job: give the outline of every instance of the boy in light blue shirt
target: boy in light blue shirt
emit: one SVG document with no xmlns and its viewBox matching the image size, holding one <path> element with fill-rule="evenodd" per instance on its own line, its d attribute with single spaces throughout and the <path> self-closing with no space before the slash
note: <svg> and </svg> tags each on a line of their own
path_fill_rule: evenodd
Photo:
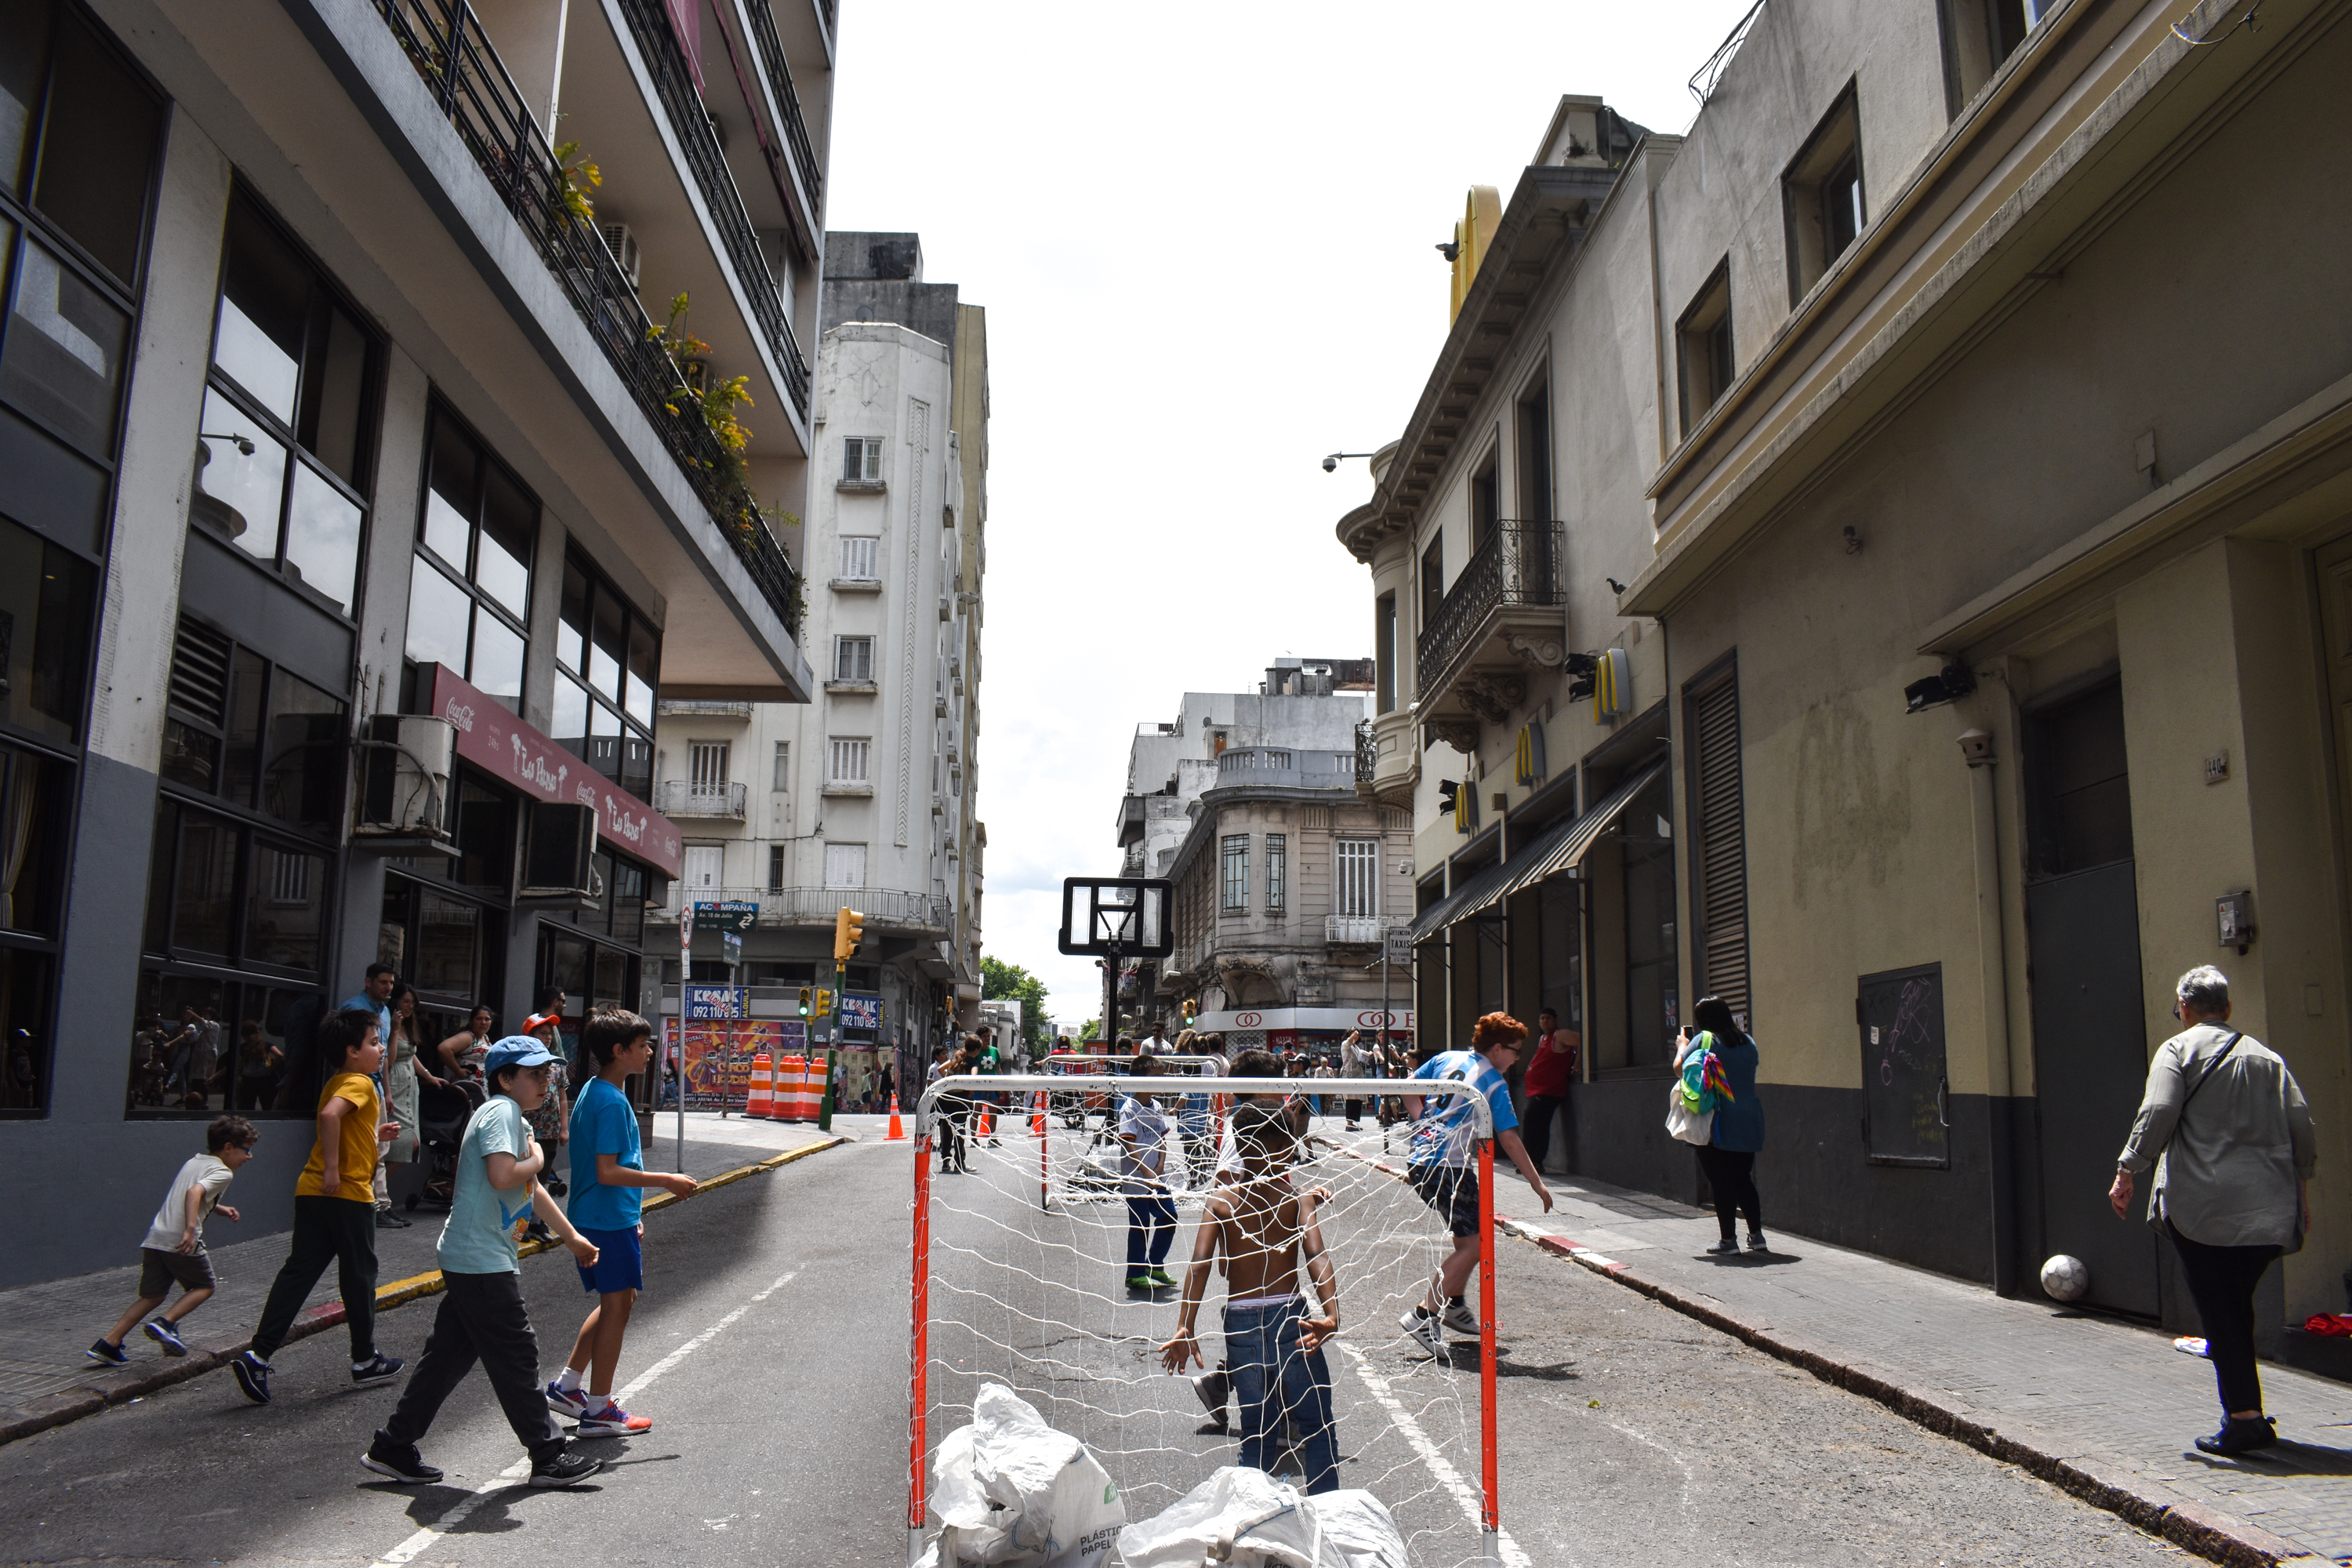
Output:
<svg viewBox="0 0 2352 1568">
<path fill-rule="evenodd" d="M 483 1062 L 489 1096 L 467 1122 L 457 1158 L 450 1212 L 437 1247 L 446 1287 L 433 1329 L 397 1408 L 362 1458 L 367 1468 L 404 1484 L 440 1481 L 441 1470 L 423 1462 L 416 1447 L 441 1405 L 478 1360 L 510 1424 L 530 1453 L 532 1487 L 569 1487 L 598 1471 L 603 1462 L 571 1449 L 540 1396 L 536 1344 L 522 1295 L 515 1228 L 535 1215 L 550 1225 L 583 1265 L 594 1265 L 598 1250 L 557 1207 L 538 1178 L 547 1157 L 531 1134 L 527 1117 L 547 1096 L 555 1059 L 539 1040 L 514 1035 L 496 1042 Z"/>
<path fill-rule="evenodd" d="M 592 1014 L 582 1034 L 582 1050 L 597 1072 L 576 1097 L 570 1121 L 572 1177 L 571 1217 L 597 1248 L 597 1257 L 579 1268 L 583 1287 L 599 1300 L 584 1320 L 564 1373 L 545 1389 L 545 1400 L 557 1413 L 578 1420 L 577 1436 L 634 1436 L 650 1429 L 652 1421 L 623 1411 L 610 1393 L 629 1317 L 643 1285 L 641 1190 L 652 1186 L 685 1197 L 697 1188 L 688 1175 L 645 1172 L 637 1117 L 621 1087 L 630 1076 L 649 1071 L 655 1054 L 652 1024 L 634 1012 L 615 1008 Z"/>
</svg>

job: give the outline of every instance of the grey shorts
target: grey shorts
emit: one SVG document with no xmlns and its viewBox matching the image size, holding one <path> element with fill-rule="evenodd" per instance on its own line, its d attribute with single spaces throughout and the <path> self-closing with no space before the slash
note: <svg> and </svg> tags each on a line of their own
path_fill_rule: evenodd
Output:
<svg viewBox="0 0 2352 1568">
<path fill-rule="evenodd" d="M 217 1285 L 209 1255 L 201 1248 L 192 1255 L 149 1247 L 142 1247 L 142 1272 L 137 1293 L 142 1300 L 164 1297 L 174 1281 L 187 1290 L 210 1289 Z"/>
</svg>

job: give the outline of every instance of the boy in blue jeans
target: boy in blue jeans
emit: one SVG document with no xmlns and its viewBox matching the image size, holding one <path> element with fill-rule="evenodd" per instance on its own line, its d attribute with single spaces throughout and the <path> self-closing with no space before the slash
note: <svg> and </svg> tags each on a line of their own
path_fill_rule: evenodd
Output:
<svg viewBox="0 0 2352 1568">
<path fill-rule="evenodd" d="M 634 1300 L 643 1287 L 641 1189 L 655 1187 L 682 1197 L 694 1192 L 698 1184 L 684 1174 L 645 1172 L 637 1116 L 621 1087 L 629 1076 L 648 1072 L 655 1055 L 652 1024 L 635 1013 L 613 1008 L 591 1015 L 582 1034 L 582 1051 L 596 1073 L 575 1098 L 569 1126 L 572 1157 L 571 1219 L 598 1249 L 596 1260 L 579 1268 L 583 1285 L 599 1299 L 583 1321 L 565 1371 L 544 1390 L 547 1402 L 557 1413 L 577 1420 L 577 1437 L 630 1436 L 650 1430 L 652 1421 L 623 1411 L 610 1393 Z"/>
<path fill-rule="evenodd" d="M 1187 1273 L 1176 1334 L 1160 1348 L 1165 1370 L 1181 1373 L 1188 1363 L 1202 1364 L 1193 1328 L 1212 1271 L 1222 1253 L 1229 1275 L 1223 1319 L 1227 1372 L 1242 1409 L 1241 1466 L 1265 1470 L 1280 1447 L 1279 1434 L 1285 1420 L 1310 1495 L 1339 1489 L 1329 1372 L 1320 1346 L 1338 1332 L 1339 1318 L 1334 1273 L 1316 1220 L 1317 1194 L 1292 1193 L 1284 1164 L 1296 1135 L 1282 1108 L 1250 1103 L 1237 1108 L 1231 1121 L 1243 1165 L 1242 1181 L 1215 1190 L 1207 1199 Z M 1321 1316 L 1310 1316 L 1297 1283 L 1302 1259 L 1321 1302 Z"/>
</svg>

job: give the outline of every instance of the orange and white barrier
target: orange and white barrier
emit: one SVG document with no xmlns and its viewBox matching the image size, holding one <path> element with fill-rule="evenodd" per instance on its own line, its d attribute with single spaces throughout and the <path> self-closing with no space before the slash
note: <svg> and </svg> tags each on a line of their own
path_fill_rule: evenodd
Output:
<svg viewBox="0 0 2352 1568">
<path fill-rule="evenodd" d="M 751 1068 L 745 1112 L 748 1119 L 772 1119 L 773 1112 L 772 1076 L 772 1058 L 762 1052 L 753 1057 Z"/>
</svg>

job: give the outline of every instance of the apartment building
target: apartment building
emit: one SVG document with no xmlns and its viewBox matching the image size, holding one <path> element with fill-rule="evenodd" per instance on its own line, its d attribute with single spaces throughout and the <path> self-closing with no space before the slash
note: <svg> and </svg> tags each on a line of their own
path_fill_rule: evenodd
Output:
<svg viewBox="0 0 2352 1568">
<path fill-rule="evenodd" d="M 833 982 L 832 930 L 843 906 L 864 912 L 868 943 L 845 977 L 855 1008 L 841 1020 L 848 1076 L 864 1082 L 891 1052 L 919 1084 L 931 1043 L 978 1022 L 982 831 L 975 815 L 988 402 L 986 316 L 950 285 L 924 281 L 919 237 L 900 232 L 828 235 L 814 422 L 821 467 L 795 545 L 810 570 L 804 642 L 820 662 L 821 691 L 810 704 L 705 700 L 666 702 L 658 718 L 656 800 L 684 835 L 681 884 L 648 922 L 645 950 L 667 964 L 665 1011 L 675 1014 L 680 905 L 725 905 L 741 945 L 734 959 L 715 918 L 695 937 L 692 979 L 748 986 L 752 1015 L 798 1022 L 798 987 Z"/>
<path fill-rule="evenodd" d="M 743 4 L 310 4 L 234 7 L 181 0 L 21 5 L 0 47 L 0 256 L 14 306 L 0 326 L 0 543 L 18 563 L 0 620 L 7 848 L 0 856 L 0 1012 L 10 1038 L 0 1169 L 34 1192 L 67 1163 L 84 1171 L 75 1223 L 20 1226 L 0 1282 L 41 1279 L 110 1263 L 206 1121 L 229 1107 L 294 1129 L 264 1138 L 244 1207 L 247 1234 L 285 1226 L 317 1088 L 310 1028 L 381 958 L 414 983 L 428 1041 L 485 1001 L 512 1026 L 543 986 L 566 991 L 572 1018 L 594 1003 L 644 1004 L 638 930 L 681 869 L 682 835 L 650 802 L 655 710 L 675 697 L 806 701 L 818 685 L 799 644 L 799 574 L 767 519 L 801 504 L 814 435 L 803 349 L 817 308 L 832 14 Z M 739 382 L 753 401 L 738 425 L 694 394 Z M 656 334 L 683 294 L 690 333 Z"/>
<path fill-rule="evenodd" d="M 1585 868 L 1571 895 L 1591 1066 L 1574 1109 L 1582 1168 L 1653 1190 L 1691 1192 L 1688 1163 L 1655 1135 L 1664 1040 L 1691 995 L 1731 998 L 1759 1039 L 1769 1138 L 1759 1177 L 1787 1227 L 2018 1290 L 2049 1252 L 2085 1258 L 2099 1305 L 2177 1321 L 2189 1314 L 2163 1242 L 2106 1212 L 2103 1195 L 2182 970 L 2211 962 L 2233 980 L 2234 1021 L 2288 1059 L 2323 1131 L 2312 1240 L 2263 1286 L 2270 1325 L 2336 1305 L 2352 1212 L 2328 1184 L 2347 1152 L 2347 906 L 2344 442 L 2352 351 L 2336 261 L 2352 227 L 2351 153 L 2330 89 L 2352 62 L 2342 5 L 2219 4 L 2157 11 L 2099 0 L 1888 10 L 1829 0 L 1769 0 L 1697 80 L 1706 102 L 1685 138 L 1637 141 L 1576 248 L 1538 271 L 1513 269 L 1546 174 L 1527 171 L 1479 258 L 1447 355 L 1494 361 L 1479 406 L 1437 376 L 1368 507 L 1343 522 L 1412 629 L 1418 715 L 1383 703 L 1383 742 L 1482 697 L 1494 708 L 1451 735 L 1487 819 L 1466 835 L 1401 752 L 1378 753 L 1377 784 L 1413 799 L 1432 907 L 1483 934 L 1424 944 L 1422 983 L 1512 1004 L 1557 970 L 1523 909 L 1554 855 Z M 1439 670 L 1433 633 L 1465 620 L 1509 642 L 1508 605 L 1453 610 L 1472 564 L 1422 574 L 1423 552 L 1473 517 L 1491 434 L 1504 486 L 1549 477 L 1565 545 L 1558 606 L 1523 637 L 1600 659 L 1596 691 L 1632 717 L 1598 727 Z M 1611 909 L 1601 847 L 1517 849 L 1539 784 L 1520 784 L 1516 732 L 1538 722 L 1586 821 L 1633 781 L 1607 751 L 1636 733 L 1659 768 L 1612 828 L 1649 879 Z M 1485 344 L 1485 325 L 1522 296 L 1549 321 Z M 1541 422 L 1501 416 L 1537 374 L 1553 393 Z M 1499 884 L 1467 864 L 1483 834 L 1501 840 Z"/>
</svg>

